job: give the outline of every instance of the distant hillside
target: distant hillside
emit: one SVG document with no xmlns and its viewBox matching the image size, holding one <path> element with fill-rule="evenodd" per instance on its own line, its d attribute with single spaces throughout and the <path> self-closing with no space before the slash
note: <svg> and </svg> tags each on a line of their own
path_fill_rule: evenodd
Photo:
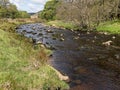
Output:
<svg viewBox="0 0 120 90">
<path fill-rule="evenodd" d="M 27 13 L 31 15 L 37 14 L 35 13 Z"/>
</svg>

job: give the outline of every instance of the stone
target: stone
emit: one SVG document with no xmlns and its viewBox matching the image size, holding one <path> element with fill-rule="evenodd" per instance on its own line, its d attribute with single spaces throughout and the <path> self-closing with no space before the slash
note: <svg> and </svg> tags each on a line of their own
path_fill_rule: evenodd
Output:
<svg viewBox="0 0 120 90">
<path fill-rule="evenodd" d="M 33 27 L 31 28 L 34 30 L 37 28 Z"/>
<path fill-rule="evenodd" d="M 45 48 L 45 46 L 43 44 L 39 45 L 43 48 Z"/>
<path fill-rule="evenodd" d="M 48 33 L 53 33 L 53 31 L 51 30 L 47 30 Z"/>
<path fill-rule="evenodd" d="M 87 34 L 90 34 L 90 32 L 87 32 Z"/>
<path fill-rule="evenodd" d="M 67 82 L 70 82 L 70 80 L 69 76 L 66 76 L 61 73 L 61 72 L 56 69 L 52 67 L 51 67 L 56 73 L 58 75 L 59 79 Z"/>
<path fill-rule="evenodd" d="M 112 39 L 115 39 L 117 37 L 113 36 Z"/>
<path fill-rule="evenodd" d="M 60 41 L 64 41 L 65 39 L 64 38 L 60 38 Z"/>
<path fill-rule="evenodd" d="M 73 38 L 76 40 L 80 38 L 77 36 Z"/>
<path fill-rule="evenodd" d="M 36 41 L 36 44 L 42 44 L 42 42 L 40 41 Z"/>
<path fill-rule="evenodd" d="M 119 54 L 115 54 L 116 59 L 120 59 L 120 55 Z"/>
<path fill-rule="evenodd" d="M 110 46 L 113 42 L 110 40 L 102 43 L 102 44 L 106 46 Z"/>
<path fill-rule="evenodd" d="M 60 34 L 60 35 L 62 38 L 64 34 Z"/>
</svg>

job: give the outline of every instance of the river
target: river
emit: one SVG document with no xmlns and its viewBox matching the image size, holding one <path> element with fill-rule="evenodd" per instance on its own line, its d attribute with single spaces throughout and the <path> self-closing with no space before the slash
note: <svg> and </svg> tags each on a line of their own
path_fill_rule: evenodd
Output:
<svg viewBox="0 0 120 90">
<path fill-rule="evenodd" d="M 37 43 L 42 42 L 45 46 L 53 51 L 53 55 L 51 57 L 50 61 L 49 61 L 51 65 L 65 75 L 69 76 L 70 77 L 70 81 L 68 82 L 69 86 L 70 84 L 71 90 L 120 90 L 120 35 L 111 35 L 106 33 L 102 33 L 87 31 L 75 31 L 60 29 L 54 27 L 46 26 L 40 23 L 36 23 L 34 24 L 27 24 L 19 26 L 16 31 L 20 34 L 22 34 L 27 37 L 33 39 L 33 43 Z"/>
</svg>

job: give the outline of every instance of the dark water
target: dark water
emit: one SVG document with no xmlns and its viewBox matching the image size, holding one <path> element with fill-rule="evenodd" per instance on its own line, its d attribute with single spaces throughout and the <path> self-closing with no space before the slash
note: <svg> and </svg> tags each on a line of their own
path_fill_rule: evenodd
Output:
<svg viewBox="0 0 120 90">
<path fill-rule="evenodd" d="M 120 35 L 109 35 L 105 33 L 90 32 L 82 31 L 74 31 L 58 29 L 57 28 L 45 26 L 41 24 L 27 24 L 25 25 L 21 25 L 17 30 L 17 32 L 26 36 L 27 37 L 32 38 L 34 43 L 39 43 L 39 41 L 43 43 L 46 47 L 52 50 L 53 50 L 53 55 L 50 60 L 51 65 L 61 72 L 62 73 L 69 76 L 70 80 L 69 84 L 71 88 L 71 90 L 120 90 Z M 109 43 L 104 43 L 106 42 L 111 42 Z"/>
</svg>

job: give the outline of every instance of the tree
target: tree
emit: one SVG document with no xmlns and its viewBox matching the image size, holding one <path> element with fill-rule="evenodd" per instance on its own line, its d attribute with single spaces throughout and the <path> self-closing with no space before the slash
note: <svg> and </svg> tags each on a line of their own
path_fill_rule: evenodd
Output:
<svg viewBox="0 0 120 90">
<path fill-rule="evenodd" d="M 9 2 L 9 0 L 0 0 L 0 17 L 3 18 L 14 18 L 18 17 L 18 11 L 16 6 Z"/>
<path fill-rule="evenodd" d="M 6 7 L 10 4 L 9 0 L 0 0 L 0 6 L 5 7 L 3 8 L 8 8 Z"/>
<path fill-rule="evenodd" d="M 120 0 L 60 0 L 60 3 L 56 10 L 57 14 L 56 15 L 58 19 L 69 21 L 75 22 L 77 24 L 81 26 L 79 27 L 88 28 L 92 28 L 96 26 L 97 24 L 98 26 L 100 22 L 103 22 L 109 20 L 114 20 L 116 17 L 117 19 L 118 13 L 120 17 L 119 9 L 120 1 Z"/>
<path fill-rule="evenodd" d="M 44 10 L 41 12 L 40 17 L 43 19 L 50 20 L 54 20 L 56 17 L 56 8 L 59 1 L 57 0 L 50 0 L 52 1 L 48 1 L 45 5 Z"/>
<path fill-rule="evenodd" d="M 19 18 L 29 18 L 31 16 L 25 11 L 19 11 Z"/>
</svg>

